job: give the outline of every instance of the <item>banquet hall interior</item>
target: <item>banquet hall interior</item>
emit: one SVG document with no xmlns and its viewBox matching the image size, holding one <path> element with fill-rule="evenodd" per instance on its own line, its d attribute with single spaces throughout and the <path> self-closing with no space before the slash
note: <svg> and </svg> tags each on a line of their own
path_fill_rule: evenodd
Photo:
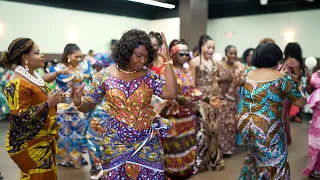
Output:
<svg viewBox="0 0 320 180">
<path fill-rule="evenodd" d="M 255 49 L 263 39 L 269 39 L 279 46 L 282 51 L 285 61 L 285 49 L 289 43 L 298 43 L 302 50 L 303 63 L 306 69 L 303 73 L 317 74 L 320 69 L 320 52 L 319 48 L 320 36 L 320 0 L 89 0 L 0 0 L 0 53 L 8 51 L 8 47 L 13 40 L 20 37 L 29 38 L 36 42 L 44 56 L 45 64 L 43 68 L 37 69 L 40 76 L 52 72 L 50 67 L 63 63 L 65 46 L 70 43 L 76 44 L 81 50 L 81 65 L 85 66 L 82 62 L 88 61 L 93 75 L 96 70 L 95 60 L 89 62 L 89 58 L 94 59 L 96 53 L 104 53 L 111 54 L 124 33 L 132 29 L 139 29 L 147 33 L 152 41 L 152 32 L 164 32 L 168 46 L 175 39 L 187 42 L 188 52 L 186 56 L 190 58 L 187 63 L 197 56 L 195 51 L 201 55 L 199 44 L 199 37 L 206 35 L 210 36 L 214 42 L 212 60 L 221 64 L 228 61 L 230 45 L 231 49 L 236 49 L 235 62 L 243 67 L 247 66 L 245 51 L 249 48 Z M 292 180 L 301 180 L 309 161 L 309 129 L 314 120 L 313 116 L 314 111 L 309 102 L 311 94 L 306 93 L 307 104 L 288 120 L 291 136 L 291 143 L 288 147 L 288 157 L 290 165 L 290 175 Z M 0 66 L 0 170 L 0 179 L 7 180 L 16 180 L 20 178 L 20 170 L 6 150 L 6 139 L 10 121 L 10 113 L 4 93 L 6 85 L 15 70 Z M 199 172 L 194 171 L 187 179 L 194 180 L 233 180 L 238 179 L 245 158 L 248 152 L 247 146 L 242 143 L 238 143 L 239 133 L 235 128 L 230 143 L 235 146 L 231 153 L 223 151 L 224 168 L 220 170 L 210 169 Z M 86 180 L 93 179 L 91 160 L 89 156 L 87 140 L 84 146 L 82 154 L 85 162 L 81 168 L 69 167 L 62 163 L 57 163 L 57 180 Z M 83 114 L 87 128 L 91 126 L 88 114 Z M 316 62 L 310 69 L 308 63 L 308 58 Z M 313 179 L 320 179 L 320 173 L 315 175 L 308 178 Z M 237 113 L 234 112 L 234 125 L 238 122 Z M 54 82 L 49 85 L 53 89 L 58 85 Z M 179 177 L 166 178 L 164 179 L 184 179 Z M 219 147 L 224 145 L 222 137 Z M 229 113 L 222 110 L 217 113 Z M 220 120 L 227 121 L 227 117 Z M 90 86 L 90 81 L 86 85 Z M 320 144 L 320 139 L 316 143 Z M 223 127 L 220 131 L 224 131 Z"/>
</svg>

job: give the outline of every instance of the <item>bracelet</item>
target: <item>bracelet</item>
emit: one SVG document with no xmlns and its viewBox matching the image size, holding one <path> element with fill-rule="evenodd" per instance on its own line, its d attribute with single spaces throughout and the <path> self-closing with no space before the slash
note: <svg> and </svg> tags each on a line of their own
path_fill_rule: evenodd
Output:
<svg viewBox="0 0 320 180">
<path fill-rule="evenodd" d="M 84 102 L 83 98 L 81 98 L 81 104 L 78 106 L 77 106 L 74 104 L 77 109 L 81 108 Z"/>
<path fill-rule="evenodd" d="M 171 59 L 169 61 L 162 63 L 166 65 L 167 64 L 171 64 L 172 66 L 173 62 Z"/>
</svg>

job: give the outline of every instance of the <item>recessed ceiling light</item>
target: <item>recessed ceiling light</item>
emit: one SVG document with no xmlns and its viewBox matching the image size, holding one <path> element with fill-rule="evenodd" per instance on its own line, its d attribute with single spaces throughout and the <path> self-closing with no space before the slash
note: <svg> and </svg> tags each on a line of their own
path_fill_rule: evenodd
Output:
<svg viewBox="0 0 320 180">
<path fill-rule="evenodd" d="M 267 5 L 268 4 L 268 0 L 260 0 L 260 4 L 263 5 Z"/>
<path fill-rule="evenodd" d="M 144 4 L 148 4 L 149 5 L 161 7 L 170 9 L 174 9 L 175 7 L 175 5 L 166 3 L 160 2 L 153 0 L 127 0 L 130 1 Z"/>
</svg>

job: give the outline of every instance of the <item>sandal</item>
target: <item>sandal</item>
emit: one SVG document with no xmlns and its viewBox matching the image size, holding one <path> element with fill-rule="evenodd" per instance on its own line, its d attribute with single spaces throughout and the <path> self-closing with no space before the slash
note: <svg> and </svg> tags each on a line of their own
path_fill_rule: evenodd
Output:
<svg viewBox="0 0 320 180">
<path fill-rule="evenodd" d="M 102 169 L 99 171 L 100 172 L 95 175 L 92 175 L 91 178 L 91 180 L 97 180 L 101 179 L 101 178 L 103 175 L 103 170 Z"/>
</svg>

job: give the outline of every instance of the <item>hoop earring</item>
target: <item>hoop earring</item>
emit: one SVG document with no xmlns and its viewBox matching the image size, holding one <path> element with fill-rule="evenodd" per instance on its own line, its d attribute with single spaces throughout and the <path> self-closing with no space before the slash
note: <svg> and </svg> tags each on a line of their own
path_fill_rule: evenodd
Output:
<svg viewBox="0 0 320 180">
<path fill-rule="evenodd" d="M 25 68 L 28 72 L 29 70 L 28 65 L 28 61 L 25 61 Z"/>
</svg>

